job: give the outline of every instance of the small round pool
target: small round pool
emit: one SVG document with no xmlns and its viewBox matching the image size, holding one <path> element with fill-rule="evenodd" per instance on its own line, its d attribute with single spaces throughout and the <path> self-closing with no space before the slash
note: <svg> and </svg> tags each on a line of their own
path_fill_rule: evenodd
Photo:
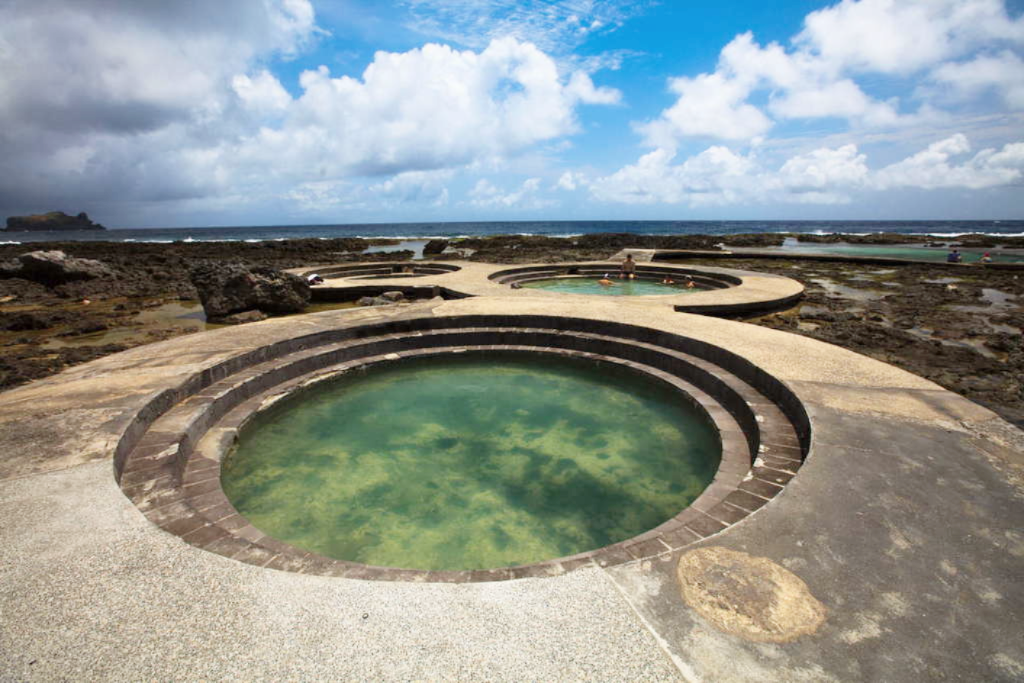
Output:
<svg viewBox="0 0 1024 683">
<path fill-rule="evenodd" d="M 602 277 L 563 277 L 534 280 L 521 283 L 523 288 L 538 289 L 566 294 L 620 296 L 666 295 L 701 292 L 700 287 L 686 288 L 685 283 L 667 284 L 657 280 L 627 279 L 619 279 L 614 275 L 610 277 L 611 285 L 601 284 Z"/>
<path fill-rule="evenodd" d="M 254 417 L 222 464 L 221 483 L 230 502 L 261 531 L 303 549 L 330 557 L 372 565 L 430 570 L 486 569 L 531 563 L 592 550 L 636 536 L 670 519 L 701 494 L 715 475 L 721 455 L 721 439 L 708 417 L 678 390 L 649 376 L 612 363 L 546 353 L 472 352 L 413 358 L 367 366 L 295 393 Z"/>
</svg>

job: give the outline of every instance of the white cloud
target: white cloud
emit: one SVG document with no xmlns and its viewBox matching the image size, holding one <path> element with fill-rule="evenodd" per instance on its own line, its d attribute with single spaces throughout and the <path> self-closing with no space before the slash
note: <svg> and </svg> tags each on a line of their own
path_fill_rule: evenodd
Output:
<svg viewBox="0 0 1024 683">
<path fill-rule="evenodd" d="M 882 169 L 875 174 L 872 180 L 875 187 L 882 189 L 909 187 L 925 189 L 956 188 L 978 189 L 1006 185 L 1017 182 L 1024 176 L 1024 142 L 1007 144 L 1001 150 L 985 149 L 959 165 L 951 161 L 955 158 L 969 153 L 971 148 L 967 138 L 960 133 L 932 144 L 924 151 Z"/>
<path fill-rule="evenodd" d="M 659 120 L 639 127 L 651 146 L 671 147 L 677 137 L 714 137 L 730 140 L 745 140 L 764 134 L 772 126 L 772 122 L 757 108 L 744 102 L 751 92 L 750 83 L 718 73 L 701 75 L 694 78 L 678 78 L 671 81 L 670 90 L 679 95 L 678 102 L 663 112 Z"/>
<path fill-rule="evenodd" d="M 590 187 L 594 197 L 601 200 L 635 204 L 667 203 L 671 204 L 686 203 L 692 206 L 720 205 L 736 203 L 749 192 L 748 180 L 754 165 L 749 157 L 736 154 L 725 147 L 714 146 L 676 166 L 672 164 L 675 152 L 660 148 L 642 156 L 636 164 L 628 166 L 609 176 L 595 180 Z"/>
<path fill-rule="evenodd" d="M 1010 20 L 1002 0 L 844 0 L 836 5 L 809 14 L 805 20 L 805 28 L 794 41 L 797 45 L 817 55 L 836 70 L 856 70 L 890 74 L 910 74 L 994 41 L 1024 42 L 1024 19 Z"/>
<path fill-rule="evenodd" d="M 567 191 L 574 191 L 578 188 L 589 184 L 589 180 L 583 173 L 566 171 L 559 178 L 553 189 L 559 189 Z"/>
<path fill-rule="evenodd" d="M 777 170 L 770 169 L 752 154 L 742 155 L 720 146 L 714 146 L 679 163 L 675 163 L 675 152 L 660 148 L 644 155 L 634 164 L 626 166 L 613 174 L 593 181 L 589 188 L 597 200 L 631 204 L 686 204 L 694 207 L 721 205 L 792 203 L 827 205 L 849 203 L 857 192 L 909 188 L 921 189 L 956 188 L 976 189 L 1009 185 L 1020 181 L 1024 167 L 1024 142 L 1008 144 L 1000 150 L 986 149 L 961 164 L 951 163 L 952 158 L 969 153 L 970 146 L 965 136 L 958 134 L 929 146 L 926 150 L 877 171 L 868 169 L 866 156 L 852 144 L 834 148 L 822 148 L 788 158 Z"/>
<path fill-rule="evenodd" d="M 302 73 L 299 93 L 295 98 L 265 65 L 275 57 L 293 55 L 321 34 L 309 0 L 225 0 L 215 3 L 190 3 L 186 12 L 167 3 L 110 3 L 105 0 L 42 0 L 0 8 L 0 143 L 6 153 L 0 156 L 0 207 L 34 210 L 111 201 L 163 201 L 224 195 L 285 198 L 306 210 L 359 200 L 403 205 L 412 196 L 431 203 L 446 201 L 446 189 L 427 182 L 417 191 L 414 173 L 458 168 L 481 162 L 497 163 L 578 131 L 577 107 L 618 102 L 619 91 L 597 87 L 586 73 L 561 73 L 554 60 L 535 46 L 512 39 L 496 40 L 478 53 L 433 44 L 402 53 L 378 52 L 361 77 L 332 76 L 326 67 Z M 359 193 L 344 182 L 360 176 L 385 177 L 370 193 L 365 180 Z"/>
<path fill-rule="evenodd" d="M 303 73 L 300 80 L 304 92 L 292 103 L 287 117 L 278 127 L 266 127 L 243 142 L 236 156 L 252 166 L 273 162 L 276 166 L 302 175 L 312 164 L 328 177 L 378 174 L 457 167 L 479 161 L 516 154 L 537 143 L 562 137 L 578 130 L 574 107 L 581 103 L 613 101 L 617 91 L 595 88 L 586 75 L 573 75 L 566 84 L 560 77 L 554 61 L 534 46 L 509 39 L 493 41 L 483 52 L 457 51 L 447 46 L 429 45 L 403 53 L 378 53 L 361 78 L 332 77 L 326 67 Z"/>
<path fill-rule="evenodd" d="M 411 171 L 398 174 L 383 182 L 374 184 L 367 189 L 382 200 L 386 206 L 398 204 L 424 204 L 436 207 L 447 205 L 449 198 L 449 193 L 446 184 L 454 176 L 454 172 L 449 170 L 439 171 Z"/>
<path fill-rule="evenodd" d="M 1024 61 L 1008 49 L 996 55 L 983 55 L 966 62 L 943 64 L 932 72 L 932 79 L 938 82 L 952 87 L 959 98 L 975 97 L 989 90 L 994 91 L 1005 100 L 1007 106 L 1018 109 L 1024 108 Z"/>
<path fill-rule="evenodd" d="M 1024 97 L 1024 70 L 1012 48 L 1024 44 L 1024 18 L 1010 19 L 1001 0 L 843 0 L 837 4 L 807 15 L 803 31 L 795 37 L 788 49 L 774 42 L 761 47 L 749 32 L 739 35 L 723 48 L 715 72 L 671 79 L 668 87 L 679 99 L 654 120 L 637 126 L 649 146 L 671 148 L 684 138 L 707 137 L 743 142 L 765 134 L 775 122 L 749 100 L 760 94 L 768 96 L 768 111 L 778 120 L 841 118 L 858 127 L 881 129 L 922 125 L 946 118 L 927 100 L 910 113 L 897 98 L 879 99 L 864 91 L 874 75 L 905 77 L 931 70 L 933 80 L 951 84 L 967 97 L 989 88 L 1001 88 L 1009 107 L 1019 107 Z M 985 53 L 962 65 L 949 61 L 1003 44 L 1004 50 L 997 58 Z"/>
<path fill-rule="evenodd" d="M 536 196 L 540 186 L 541 178 L 529 178 L 523 182 L 520 187 L 512 191 L 506 191 L 496 186 L 487 179 L 480 179 L 468 193 L 470 205 L 480 208 L 509 208 L 513 207 L 531 209 L 542 208 L 553 203 L 549 200 L 545 200 Z"/>
<path fill-rule="evenodd" d="M 292 98 L 277 79 L 267 71 L 263 70 L 257 74 L 254 78 L 243 74 L 236 75 L 232 80 L 232 88 L 245 104 L 249 108 L 261 113 L 265 113 L 287 109 L 292 102 Z"/>
</svg>

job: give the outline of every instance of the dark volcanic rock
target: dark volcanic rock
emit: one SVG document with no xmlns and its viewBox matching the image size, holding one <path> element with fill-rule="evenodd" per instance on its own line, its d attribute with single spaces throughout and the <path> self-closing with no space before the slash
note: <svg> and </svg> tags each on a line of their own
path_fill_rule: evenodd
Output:
<svg viewBox="0 0 1024 683">
<path fill-rule="evenodd" d="M 66 313 L 60 312 L 31 311 L 12 313 L 0 313 L 0 330 L 15 331 L 42 330 L 52 328 L 67 322 L 70 316 Z"/>
<path fill-rule="evenodd" d="M 49 286 L 53 286 L 77 280 L 88 280 L 113 277 L 115 272 L 105 264 L 96 260 L 78 258 L 67 256 L 63 251 L 35 251 L 20 255 L 17 260 L 0 265 L 0 277 L 14 277 L 35 282 Z"/>
<path fill-rule="evenodd" d="M 43 214 L 8 217 L 6 223 L 6 232 L 39 231 L 101 230 L 105 230 L 103 226 L 91 221 L 86 213 L 82 212 L 75 216 L 71 216 L 59 211 Z"/>
<path fill-rule="evenodd" d="M 423 249 L 423 255 L 433 255 L 442 253 L 449 244 L 448 240 L 440 239 L 429 240 L 424 246 Z"/>
<path fill-rule="evenodd" d="M 235 263 L 217 263 L 207 262 L 195 266 L 190 273 L 191 280 L 198 293 L 208 319 L 212 322 L 223 317 L 256 309 L 265 313 L 280 313 L 301 312 L 308 305 L 311 295 L 309 287 L 304 278 L 263 266 L 249 267 Z"/>
</svg>

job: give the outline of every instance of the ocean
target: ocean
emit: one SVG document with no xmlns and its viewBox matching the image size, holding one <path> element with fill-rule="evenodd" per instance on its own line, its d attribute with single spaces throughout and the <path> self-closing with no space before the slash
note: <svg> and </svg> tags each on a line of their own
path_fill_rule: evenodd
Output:
<svg viewBox="0 0 1024 683">
<path fill-rule="evenodd" d="M 259 241 L 310 238 L 335 238 L 348 237 L 413 239 L 470 237 L 505 234 L 538 235 L 561 237 L 597 233 L 631 233 L 641 235 L 691 234 L 725 235 L 749 233 L 859 234 L 885 232 L 953 237 L 970 233 L 1024 236 L 1024 220 L 984 221 L 541 221 L 519 222 L 452 222 L 220 227 L 117 229 L 98 231 L 23 232 L 0 232 L 0 244 L 64 241 L 156 242 L 169 243 L 179 241 Z"/>
</svg>

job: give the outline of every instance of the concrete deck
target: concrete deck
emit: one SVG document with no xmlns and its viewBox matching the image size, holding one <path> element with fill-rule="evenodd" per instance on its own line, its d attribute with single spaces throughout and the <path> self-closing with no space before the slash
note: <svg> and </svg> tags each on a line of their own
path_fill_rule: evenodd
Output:
<svg viewBox="0 0 1024 683">
<path fill-rule="evenodd" d="M 493 274 L 512 269 L 542 267 L 567 268 L 571 266 L 601 266 L 611 273 L 618 273 L 621 264 L 616 261 L 584 262 L 577 263 L 500 265 L 463 261 L 444 261 L 445 265 L 457 266 L 459 270 L 449 273 L 410 278 L 406 277 L 365 279 L 358 277 L 326 277 L 323 287 L 386 286 L 401 287 L 436 285 L 463 295 L 477 297 L 512 297 L 516 299 L 535 299 L 548 302 L 559 301 L 574 303 L 578 306 L 589 306 L 602 297 L 591 295 L 572 295 L 527 288 L 513 290 L 508 286 L 489 279 Z M 793 302 L 803 294 L 804 288 L 798 281 L 778 275 L 726 268 L 701 266 L 698 271 L 705 273 L 726 275 L 739 278 L 741 283 L 730 288 L 680 293 L 675 295 L 629 296 L 629 305 L 662 309 L 666 306 L 684 307 L 687 312 L 741 313 L 768 309 Z M 672 264 L 652 264 L 660 268 L 672 268 Z M 296 269 L 292 272 L 304 272 L 310 269 Z"/>
<path fill-rule="evenodd" d="M 982 408 L 909 373 L 830 345 L 746 324 L 681 313 L 659 306 L 587 297 L 586 305 L 556 297 L 518 296 L 518 294 L 312 314 L 178 338 L 107 357 L 0 395 L 0 680 L 129 679 L 194 680 L 364 679 L 623 680 L 1019 680 L 1024 678 L 1024 589 L 1024 434 Z M 150 524 L 117 488 L 111 461 L 113 448 L 140 406 L 206 366 L 296 334 L 399 316 L 448 316 L 493 313 L 589 317 L 660 329 L 726 347 L 788 384 L 812 417 L 813 445 L 805 465 L 781 494 L 750 517 L 696 547 L 609 569 L 592 566 L 551 578 L 457 585 L 366 581 L 305 575 L 260 568 L 200 550 Z M 697 601 L 681 587 L 698 588 Z"/>
</svg>

